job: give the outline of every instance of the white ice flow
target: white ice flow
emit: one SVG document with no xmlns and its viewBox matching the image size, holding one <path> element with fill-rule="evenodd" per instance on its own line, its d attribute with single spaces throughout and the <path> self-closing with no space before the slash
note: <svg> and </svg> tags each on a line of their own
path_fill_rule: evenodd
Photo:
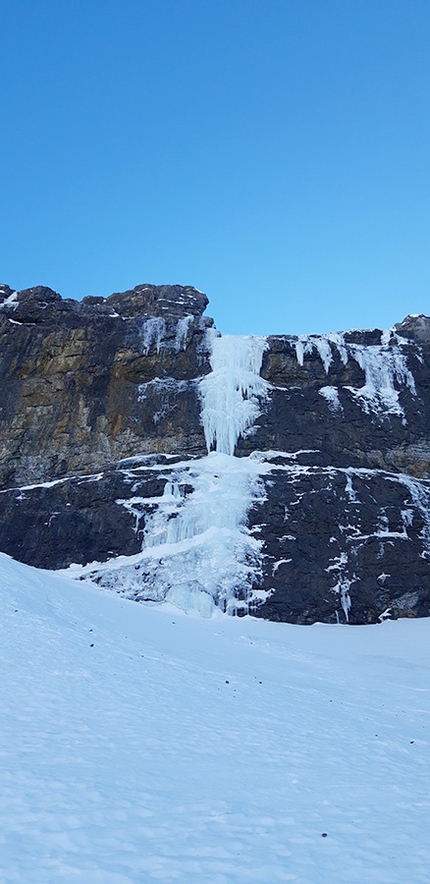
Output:
<svg viewBox="0 0 430 884">
<path fill-rule="evenodd" d="M 239 437 L 249 431 L 260 412 L 260 402 L 267 396 L 267 385 L 260 375 L 263 354 L 268 345 L 264 337 L 247 336 L 217 335 L 211 329 L 212 341 L 211 367 L 212 372 L 203 378 L 200 384 L 202 403 L 202 418 L 208 452 L 215 446 L 216 451 L 232 456 Z"/>
<path fill-rule="evenodd" d="M 201 380 L 202 419 L 209 456 L 175 469 L 175 474 L 166 484 L 163 496 L 155 512 L 145 521 L 144 555 L 153 573 L 148 582 L 154 585 L 153 600 L 168 600 L 186 611 L 196 611 L 208 617 L 216 604 L 229 613 L 248 611 L 250 602 L 259 596 L 253 589 L 260 566 L 260 542 L 251 535 L 246 526 L 246 516 L 252 504 L 265 494 L 260 480 L 258 458 L 234 458 L 234 450 L 239 437 L 249 431 L 260 411 L 260 404 L 266 393 L 266 384 L 259 374 L 264 350 L 267 346 L 265 338 L 246 336 L 222 336 L 210 329 L 212 372 Z M 193 489 L 191 495 L 184 490 L 191 485 Z"/>
<path fill-rule="evenodd" d="M 362 369 L 365 376 L 365 384 L 360 388 L 347 387 L 353 394 L 365 412 L 405 415 L 399 401 L 399 392 L 395 385 L 407 387 L 412 394 L 416 394 L 414 377 L 408 367 L 406 355 L 400 351 L 400 347 L 390 348 L 388 341 L 384 341 L 381 345 L 362 347 L 350 344 L 349 348 L 353 357 Z"/>
<path fill-rule="evenodd" d="M 279 884 L 428 884 L 430 863 L 429 619 L 386 622 L 378 626 L 342 627 L 317 624 L 307 627 L 269 622 L 250 617 L 201 619 L 182 615 L 174 606 L 150 607 L 20 564 L 0 554 L 0 883 L 5 884 Z"/>
<path fill-rule="evenodd" d="M 399 401 L 399 387 L 405 386 L 413 396 L 416 392 L 414 377 L 408 366 L 406 352 L 410 342 L 400 337 L 390 329 L 382 332 L 379 344 L 363 345 L 346 342 L 343 333 L 332 333 L 324 335 L 300 335 L 294 343 L 298 363 L 304 365 L 304 357 L 317 350 L 327 375 L 333 360 L 333 354 L 336 350 L 344 366 L 351 357 L 357 362 L 364 374 L 364 384 L 360 387 L 346 386 L 365 413 L 384 414 L 393 414 L 402 417 L 405 423 L 404 411 Z M 330 409 L 339 413 L 343 410 L 340 402 L 337 387 L 325 386 L 318 391 L 327 401 Z"/>
<path fill-rule="evenodd" d="M 146 520 L 143 559 L 152 576 L 146 581 L 153 586 L 153 590 L 148 589 L 147 598 L 170 601 L 186 611 L 194 611 L 210 617 L 216 604 L 229 613 L 236 613 L 239 609 L 248 611 L 251 600 L 259 596 L 253 593 L 253 584 L 260 568 L 260 542 L 250 534 L 245 525 L 247 512 L 252 504 L 264 495 L 257 458 L 238 458 L 214 452 L 207 457 L 183 466 L 166 484 L 163 495 L 155 512 Z M 184 486 L 193 486 L 193 493 L 185 493 Z M 136 585 L 135 571 L 129 575 Z"/>
<path fill-rule="evenodd" d="M 216 606 L 231 614 L 248 612 L 253 603 L 267 595 L 255 588 L 260 574 L 260 541 L 251 534 L 246 525 L 248 510 L 265 495 L 260 476 L 261 468 L 258 454 L 240 458 L 233 456 L 238 438 L 251 431 L 267 392 L 267 385 L 260 375 L 262 357 L 267 345 L 265 338 L 248 336 L 222 336 L 210 329 L 208 336 L 211 352 L 211 372 L 200 381 L 202 419 L 208 452 L 206 457 L 175 465 L 168 478 L 162 497 L 150 500 L 155 510 L 146 518 L 142 553 L 129 559 L 122 557 L 97 567 L 97 581 L 128 596 L 154 602 L 167 601 L 186 611 L 210 617 Z M 78 575 L 95 573 L 94 564 L 78 570 Z M 133 499 L 134 508 L 144 507 L 149 501 Z M 130 509 L 130 501 L 122 503 Z"/>
</svg>

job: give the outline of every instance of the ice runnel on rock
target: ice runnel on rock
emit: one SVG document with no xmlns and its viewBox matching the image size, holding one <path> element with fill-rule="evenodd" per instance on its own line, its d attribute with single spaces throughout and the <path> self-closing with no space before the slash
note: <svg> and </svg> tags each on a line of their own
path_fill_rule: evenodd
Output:
<svg viewBox="0 0 430 884">
<path fill-rule="evenodd" d="M 381 333 L 379 344 L 359 344 L 345 341 L 343 333 L 332 333 L 324 335 L 300 335 L 294 343 L 298 363 L 303 366 L 305 356 L 311 355 L 316 349 L 328 375 L 333 361 L 333 353 L 337 350 L 343 365 L 347 364 L 350 358 L 355 360 L 364 373 L 365 379 L 363 386 L 359 387 L 346 386 L 365 413 L 384 414 L 394 414 L 404 418 L 404 411 L 399 401 L 399 391 L 397 387 L 405 386 L 411 394 L 416 395 L 415 381 L 407 362 L 407 354 L 403 352 L 408 345 L 407 341 L 400 338 L 389 329 Z M 327 400 L 331 409 L 341 412 L 342 408 L 335 405 L 338 394 L 335 387 L 326 386 L 319 391 Z"/>
<path fill-rule="evenodd" d="M 142 552 L 130 560 L 110 562 L 91 571 L 91 578 L 132 598 L 155 602 L 167 601 L 186 611 L 209 617 L 216 606 L 229 614 L 247 613 L 252 605 L 268 595 L 256 589 L 261 568 L 261 542 L 251 535 L 246 525 L 246 517 L 252 504 L 264 498 L 264 487 L 260 477 L 261 465 L 258 455 L 240 458 L 233 456 L 238 437 L 249 430 L 259 413 L 261 402 L 267 394 L 266 384 L 259 374 L 263 353 L 267 345 L 265 338 L 221 336 L 211 330 L 209 334 L 212 372 L 200 381 L 202 419 L 208 451 L 207 457 L 177 464 L 169 471 L 162 497 L 150 500 L 133 500 L 139 508 L 151 503 L 153 511 L 146 516 Z"/>
</svg>

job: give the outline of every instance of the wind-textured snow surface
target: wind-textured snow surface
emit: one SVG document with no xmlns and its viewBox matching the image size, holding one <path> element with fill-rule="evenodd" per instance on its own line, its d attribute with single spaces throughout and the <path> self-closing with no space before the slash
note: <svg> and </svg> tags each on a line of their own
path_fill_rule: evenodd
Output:
<svg viewBox="0 0 430 884">
<path fill-rule="evenodd" d="M 172 607 L 152 608 L 0 557 L 1 674 L 0 884 L 168 884 L 279 884 L 428 884 L 430 863 L 429 619 L 386 622 L 377 627 L 297 626 L 220 615 L 208 620 L 185 616 Z"/>
</svg>

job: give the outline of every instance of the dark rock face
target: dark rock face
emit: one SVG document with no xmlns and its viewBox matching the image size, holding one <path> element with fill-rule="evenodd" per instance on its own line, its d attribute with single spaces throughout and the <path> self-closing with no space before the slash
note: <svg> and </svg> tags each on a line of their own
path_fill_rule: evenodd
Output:
<svg viewBox="0 0 430 884">
<path fill-rule="evenodd" d="M 264 534 L 263 588 L 270 591 L 269 597 L 256 611 L 257 616 L 297 623 L 330 622 L 371 623 L 388 616 L 430 616 L 430 583 L 428 545 L 430 534 L 430 485 L 404 475 L 375 470 L 304 467 L 296 464 L 277 468 L 266 486 L 267 498 L 262 507 L 256 507 L 249 516 L 251 524 L 258 527 L 262 522 Z"/>
<path fill-rule="evenodd" d="M 0 504 L 2 515 L 0 530 L 0 547 L 25 563 L 38 567 L 57 569 L 67 567 L 72 563 L 83 564 L 96 560 L 101 562 L 122 554 L 133 555 L 140 551 L 143 533 L 136 507 L 123 506 L 131 499 L 138 497 L 156 498 L 161 496 L 172 467 L 171 460 L 159 455 L 122 462 L 98 474 L 61 479 L 48 483 L 0 492 Z M 148 506 L 147 513 L 155 507 Z"/>
<path fill-rule="evenodd" d="M 201 345 L 210 320 L 201 317 L 207 303 L 206 296 L 189 287 L 143 285 L 121 295 L 113 295 L 108 298 L 86 298 L 81 302 L 63 299 L 52 290 L 39 286 L 13 295 L 9 287 L 3 287 L 4 300 L 0 310 L 0 371 L 2 382 L 0 389 L 0 487 L 45 481 L 76 472 L 86 472 L 107 467 L 113 462 L 136 453 L 168 452 L 201 454 L 205 450 L 195 380 L 210 369 Z"/>
<path fill-rule="evenodd" d="M 381 345 L 381 330 L 345 333 L 340 348 L 324 336 L 309 338 L 311 350 L 303 355 L 303 365 L 297 359 L 296 348 L 299 340 L 289 337 L 271 337 L 263 360 L 262 375 L 271 384 L 270 397 L 264 412 L 264 421 L 258 421 L 255 433 L 247 439 L 239 441 L 238 450 L 244 453 L 252 448 L 264 450 L 271 448 L 282 451 L 313 450 L 308 462 L 321 466 L 364 467 L 401 471 L 420 477 L 430 476 L 430 443 L 427 405 L 430 397 L 428 360 L 430 352 L 430 344 L 393 335 L 387 345 Z M 369 356 L 371 380 L 381 382 L 382 392 L 374 395 L 363 367 L 359 366 L 364 355 Z M 317 347 L 322 343 L 329 347 L 331 358 L 326 353 L 326 368 Z M 426 319 L 429 335 L 430 319 L 419 317 L 420 328 Z M 389 382 L 399 399 L 392 397 Z M 345 344 L 345 353 L 338 352 Z M 388 378 L 383 376 L 386 365 Z"/>
<path fill-rule="evenodd" d="M 0 513 L 0 549 L 29 564 L 49 568 L 85 565 L 83 575 L 138 599 L 163 598 L 153 584 L 168 586 L 170 568 L 176 600 L 191 582 L 195 593 L 205 589 L 201 581 L 190 557 L 205 531 L 237 532 L 237 577 L 229 610 L 297 623 L 328 622 L 372 623 L 387 617 L 430 616 L 430 317 L 408 317 L 389 333 L 375 330 L 306 337 L 268 337 L 257 384 L 258 367 L 226 367 L 237 403 L 231 407 L 228 392 L 205 402 L 201 378 L 217 378 L 212 346 L 219 337 L 204 314 L 208 298 L 191 287 L 142 285 L 124 293 L 72 302 L 41 286 L 16 293 L 7 286 L 0 287 Z M 209 424 L 220 420 L 219 407 L 226 410 L 225 421 L 236 422 L 242 403 L 252 416 L 236 434 L 235 463 L 250 464 L 242 488 L 254 488 L 236 528 L 230 512 L 237 504 L 237 484 L 221 484 L 217 460 L 206 487 L 202 483 Z M 201 499 L 220 480 L 216 495 L 226 495 L 225 523 L 203 519 Z M 208 573 L 223 567 L 221 548 L 214 546 L 208 559 Z M 120 556 L 128 556 L 127 581 L 121 585 Z M 225 578 L 223 594 L 211 593 L 217 604 L 226 599 Z M 161 546 L 149 557 L 159 532 Z"/>
</svg>

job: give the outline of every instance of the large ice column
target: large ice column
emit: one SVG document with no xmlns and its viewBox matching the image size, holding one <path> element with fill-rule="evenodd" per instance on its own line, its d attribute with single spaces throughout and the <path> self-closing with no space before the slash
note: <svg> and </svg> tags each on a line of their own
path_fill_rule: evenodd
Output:
<svg viewBox="0 0 430 884">
<path fill-rule="evenodd" d="M 263 354 L 268 345 L 265 337 L 223 335 L 218 337 L 211 329 L 212 343 L 211 364 L 212 372 L 203 378 L 199 385 L 202 402 L 202 418 L 207 448 L 209 452 L 213 449 L 224 454 L 233 455 L 238 438 L 250 428 L 260 413 L 261 402 L 267 395 L 267 384 L 260 375 Z"/>
<path fill-rule="evenodd" d="M 263 353 L 267 346 L 266 338 L 246 336 L 221 336 L 210 330 L 212 372 L 200 381 L 202 419 L 209 456 L 178 472 L 175 479 L 166 483 L 164 494 L 159 506 L 146 523 L 144 545 L 147 556 L 158 562 L 156 575 L 157 593 L 187 610 L 192 609 L 208 612 L 213 602 L 231 614 L 239 609 L 246 610 L 253 595 L 253 587 L 260 568 L 260 542 L 251 536 L 246 526 L 247 513 L 253 503 L 264 495 L 257 459 L 233 457 L 238 437 L 249 430 L 260 412 L 261 402 L 267 395 L 267 385 L 260 375 Z M 192 484 L 192 493 L 184 493 L 184 488 Z"/>
<path fill-rule="evenodd" d="M 258 459 L 236 458 L 213 452 L 207 457 L 176 470 L 175 476 L 167 483 L 158 507 L 145 524 L 144 554 L 147 573 L 154 575 L 148 582 L 153 584 L 154 599 L 163 598 L 186 610 L 197 610 L 201 613 L 210 613 L 214 604 L 229 613 L 235 613 L 239 609 L 246 611 L 253 596 L 253 584 L 260 568 L 260 542 L 251 535 L 246 527 L 246 517 L 251 505 L 264 495 L 264 488 L 260 480 Z M 191 484 L 193 488 L 192 494 L 185 491 Z"/>
<path fill-rule="evenodd" d="M 258 456 L 240 458 L 214 452 L 198 460 L 184 462 L 173 467 L 160 498 L 134 498 L 130 501 L 117 501 L 140 519 L 147 506 L 154 510 L 146 516 L 142 552 L 131 557 L 120 557 L 102 564 L 93 563 L 80 570 L 79 577 L 87 576 L 99 585 L 116 591 L 128 597 L 149 602 L 170 602 L 187 612 L 210 617 L 216 608 L 230 614 L 246 613 L 268 594 L 257 588 L 261 569 L 261 540 L 253 536 L 245 522 L 251 506 L 264 498 L 265 492 L 261 477 L 261 464 Z"/>
<path fill-rule="evenodd" d="M 185 611 L 210 616 L 216 606 L 229 614 L 244 613 L 267 594 L 256 589 L 261 569 L 261 541 L 252 535 L 246 523 L 250 506 L 265 498 L 258 455 L 240 458 L 233 456 L 238 438 L 251 428 L 260 411 L 262 400 L 267 396 L 267 385 L 259 374 L 264 351 L 267 346 L 265 338 L 222 336 L 210 331 L 212 372 L 200 381 L 202 413 L 208 456 L 178 464 L 172 468 L 161 498 L 143 500 L 133 499 L 133 506 L 141 513 L 150 504 L 152 511 L 146 516 L 142 552 L 131 559 L 107 563 L 90 573 L 97 583 L 117 590 L 130 597 L 155 602 L 169 601 Z M 147 333 L 147 346 L 158 344 L 156 335 L 163 330 L 154 324 Z"/>
</svg>

